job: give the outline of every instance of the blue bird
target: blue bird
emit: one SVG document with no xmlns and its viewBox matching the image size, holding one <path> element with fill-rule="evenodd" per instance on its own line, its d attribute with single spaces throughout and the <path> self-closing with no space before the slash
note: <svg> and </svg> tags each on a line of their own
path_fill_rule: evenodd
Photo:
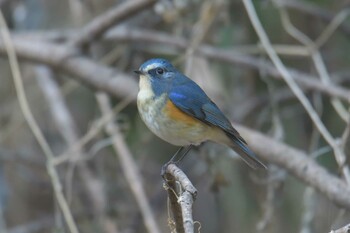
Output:
<svg viewBox="0 0 350 233">
<path fill-rule="evenodd" d="M 140 115 L 142 119 L 150 130 L 160 138 L 174 145 L 181 146 L 185 146 L 198 145 L 206 141 L 211 141 L 228 146 L 241 156 L 244 161 L 252 168 L 267 168 L 248 147 L 246 142 L 234 128 L 230 122 L 216 105 L 196 83 L 176 69 L 169 61 L 159 58 L 154 58 L 143 63 L 135 73 L 140 74 L 139 89 L 137 100 L 137 104 Z"/>
</svg>

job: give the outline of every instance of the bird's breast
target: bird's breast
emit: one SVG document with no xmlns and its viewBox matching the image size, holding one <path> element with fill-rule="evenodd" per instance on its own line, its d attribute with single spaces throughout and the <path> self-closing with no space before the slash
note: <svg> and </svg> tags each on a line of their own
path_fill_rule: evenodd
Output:
<svg viewBox="0 0 350 233">
<path fill-rule="evenodd" d="M 165 93 L 157 97 L 153 92 L 151 88 L 141 88 L 138 94 L 137 103 L 140 115 L 142 119 L 150 130 L 160 138 L 172 144 L 182 146 L 192 144 L 197 145 L 208 139 L 208 131 L 212 128 L 193 117 L 185 113 L 176 107 L 168 98 L 167 94 Z"/>
</svg>

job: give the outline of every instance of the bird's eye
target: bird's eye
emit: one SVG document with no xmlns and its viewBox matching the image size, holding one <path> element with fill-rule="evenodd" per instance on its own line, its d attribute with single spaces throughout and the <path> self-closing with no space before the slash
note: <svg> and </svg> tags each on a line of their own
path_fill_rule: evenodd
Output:
<svg viewBox="0 0 350 233">
<path fill-rule="evenodd" d="M 164 70 L 161 68 L 157 68 L 156 71 L 156 73 L 160 75 L 164 73 Z"/>
</svg>

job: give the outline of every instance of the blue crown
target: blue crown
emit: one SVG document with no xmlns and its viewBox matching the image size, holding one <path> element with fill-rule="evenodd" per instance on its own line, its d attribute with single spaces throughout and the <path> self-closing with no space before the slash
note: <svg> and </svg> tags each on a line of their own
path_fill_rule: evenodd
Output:
<svg viewBox="0 0 350 233">
<path fill-rule="evenodd" d="M 147 66 L 152 65 L 161 66 L 167 68 L 173 68 L 172 64 L 167 60 L 162 58 L 154 58 L 152 59 L 151 59 L 147 61 L 140 66 L 140 70 L 142 70 L 146 69 Z M 155 65 L 158 64 L 160 65 Z"/>
</svg>

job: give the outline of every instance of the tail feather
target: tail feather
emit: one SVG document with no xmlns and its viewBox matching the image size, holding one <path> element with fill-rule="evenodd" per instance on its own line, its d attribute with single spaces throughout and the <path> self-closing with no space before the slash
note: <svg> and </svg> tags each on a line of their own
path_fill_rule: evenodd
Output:
<svg viewBox="0 0 350 233">
<path fill-rule="evenodd" d="M 254 169 L 261 168 L 267 169 L 267 168 L 257 157 L 253 151 L 251 151 L 245 143 L 237 138 L 236 136 L 229 134 L 227 134 L 232 141 L 231 148 L 240 155 L 240 156 L 248 165 Z"/>
</svg>

